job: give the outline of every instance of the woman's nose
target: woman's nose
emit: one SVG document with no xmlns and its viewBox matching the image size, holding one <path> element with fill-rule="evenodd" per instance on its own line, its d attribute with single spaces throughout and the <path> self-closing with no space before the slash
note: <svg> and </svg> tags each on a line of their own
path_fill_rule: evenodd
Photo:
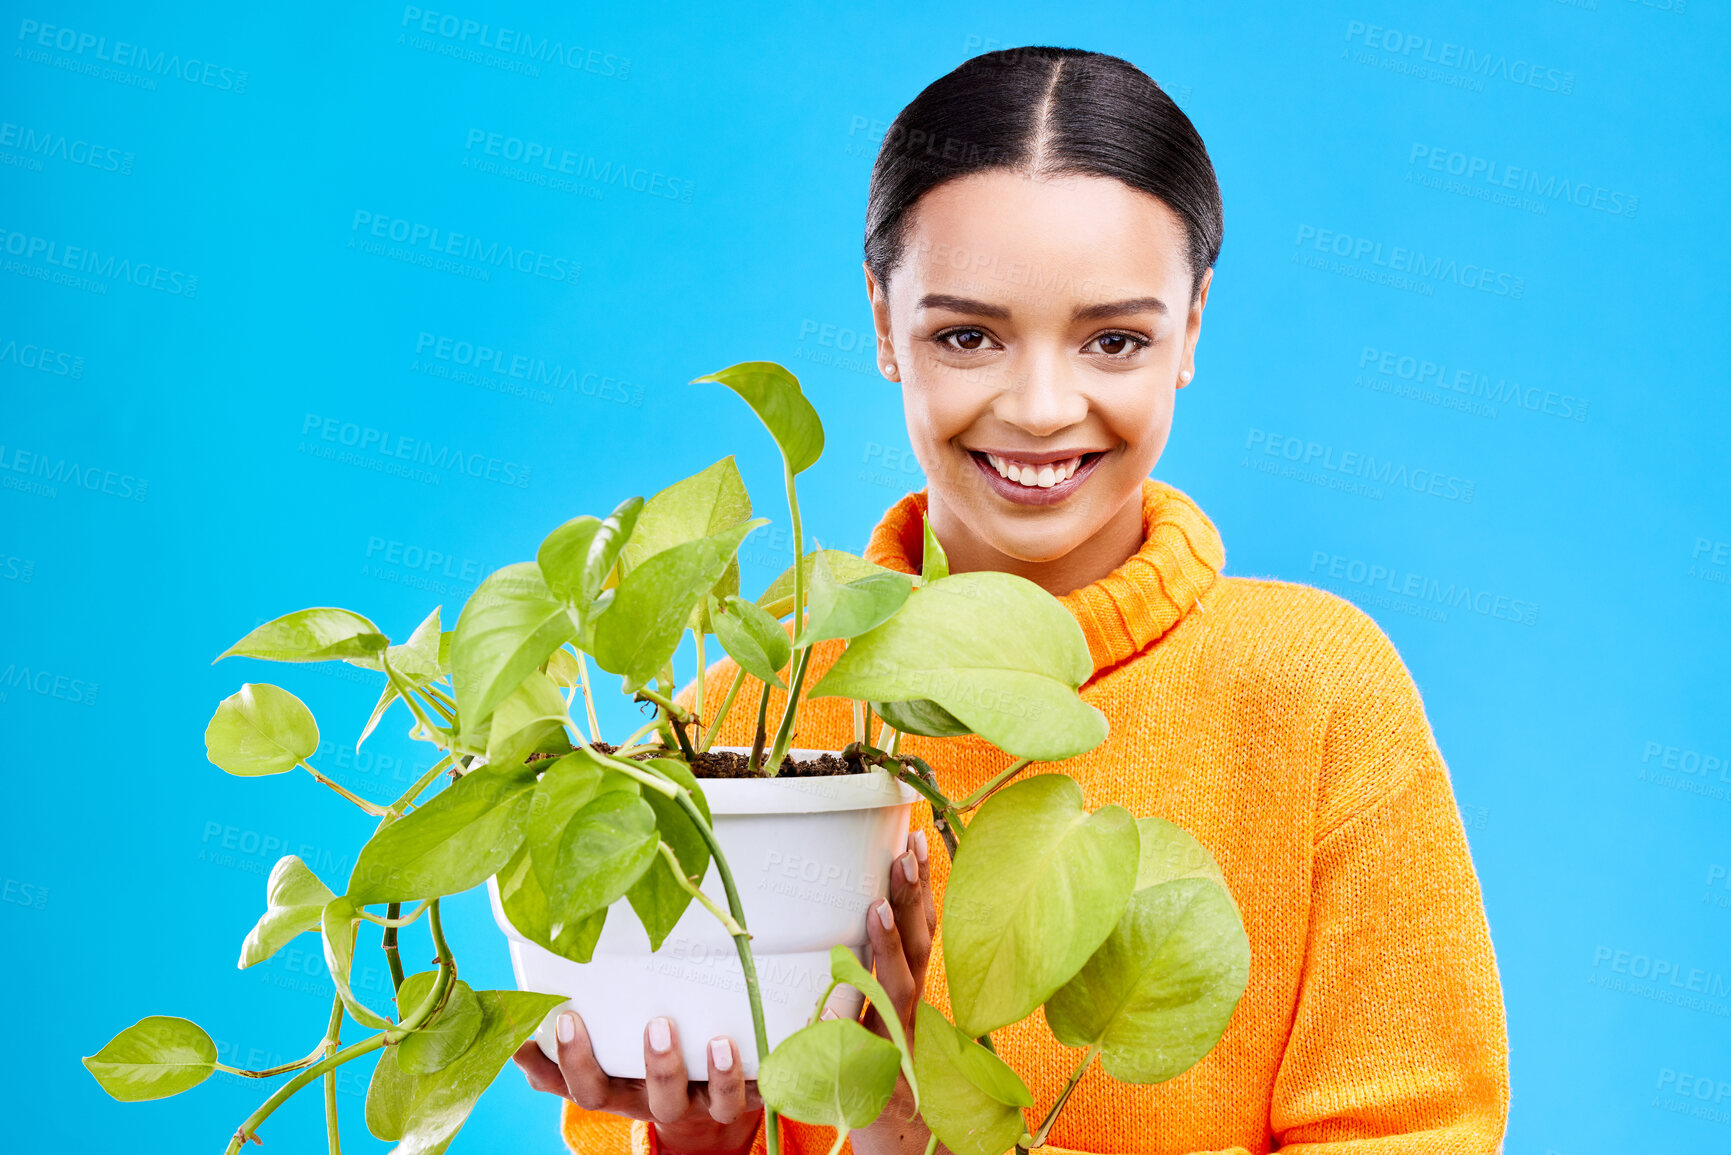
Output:
<svg viewBox="0 0 1731 1155">
<path fill-rule="evenodd" d="M 993 407 L 995 417 L 1036 437 L 1052 436 L 1085 420 L 1089 411 L 1089 403 L 1067 359 L 1060 355 L 1030 357 L 1007 364 Z"/>
</svg>

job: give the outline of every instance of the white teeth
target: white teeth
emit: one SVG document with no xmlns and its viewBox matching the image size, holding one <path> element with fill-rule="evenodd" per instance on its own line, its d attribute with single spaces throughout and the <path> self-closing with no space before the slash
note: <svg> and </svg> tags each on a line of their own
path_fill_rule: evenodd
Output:
<svg viewBox="0 0 1731 1155">
<path fill-rule="evenodd" d="M 1083 460 L 1080 456 L 1064 462 L 1039 465 L 1019 463 L 994 454 L 986 454 L 988 462 L 1002 477 L 1027 487 L 1050 488 L 1075 476 Z"/>
</svg>

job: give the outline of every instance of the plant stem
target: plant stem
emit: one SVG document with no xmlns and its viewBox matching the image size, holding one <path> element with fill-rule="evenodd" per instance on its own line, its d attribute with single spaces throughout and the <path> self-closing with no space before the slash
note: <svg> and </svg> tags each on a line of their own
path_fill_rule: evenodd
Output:
<svg viewBox="0 0 1731 1155">
<path fill-rule="evenodd" d="M 380 1032 L 325 1057 L 282 1086 L 237 1129 L 226 1150 L 226 1155 L 236 1155 L 247 1140 L 257 1141 L 255 1133 L 258 1126 L 290 1097 L 322 1075 L 351 1060 L 383 1047 L 386 1042 L 386 1032 Z"/>
<path fill-rule="evenodd" d="M 321 773 L 303 759 L 296 763 L 306 769 L 317 781 L 333 790 L 347 800 L 353 803 L 372 816 L 381 817 L 387 814 L 387 808 L 378 805 L 356 795 Z"/>
<path fill-rule="evenodd" d="M 421 693 L 441 703 L 454 716 L 457 710 L 457 704 L 454 699 L 442 691 L 433 683 L 429 683 L 421 687 Z"/>
<path fill-rule="evenodd" d="M 398 924 L 394 921 L 399 917 L 401 904 L 394 902 L 387 907 L 387 919 L 382 938 L 382 948 L 386 957 L 393 983 L 393 991 L 398 993 L 405 979 L 398 944 Z"/>
<path fill-rule="evenodd" d="M 390 663 L 384 654 L 380 654 L 380 662 L 389 679 L 417 720 L 441 749 L 446 749 L 453 735 L 432 723 L 423 710 L 412 692 L 412 686 Z"/>
<path fill-rule="evenodd" d="M 684 872 L 671 845 L 661 841 L 658 849 L 660 854 L 667 862 L 680 886 L 710 912 L 727 930 L 730 935 L 738 935 L 746 933 L 743 927 L 738 924 L 730 913 L 720 908 Z"/>
<path fill-rule="evenodd" d="M 327 1132 L 330 1155 L 340 1155 L 340 1133 L 336 1095 L 337 1088 L 335 1072 L 333 1068 L 324 1075 L 324 1094 Z M 333 999 L 333 1006 L 322 1050 L 326 1058 L 333 1056 L 340 1048 L 340 1034 L 345 1010 L 339 996 Z"/>
<path fill-rule="evenodd" d="M 682 789 L 678 784 L 641 764 L 595 751 L 596 757 L 609 766 L 632 778 L 638 782 L 670 798 L 676 798 Z"/>
<path fill-rule="evenodd" d="M 700 727 L 705 708 L 705 680 L 706 676 L 705 655 L 705 636 L 701 626 L 693 631 L 694 637 L 696 668 L 694 700 L 694 715 Z"/>
<path fill-rule="evenodd" d="M 387 821 L 402 817 L 406 812 L 406 808 L 452 763 L 452 755 L 447 753 L 430 767 L 428 771 L 403 795 L 393 803 L 384 816 Z"/>
<path fill-rule="evenodd" d="M 691 713 L 663 693 L 646 685 L 636 690 L 636 698 L 655 703 L 669 719 L 682 724 L 691 722 L 693 717 Z"/>
<path fill-rule="evenodd" d="M 724 697 L 713 722 L 706 726 L 703 731 L 703 738 L 698 748 L 699 753 L 708 751 L 719 731 L 722 723 L 730 711 L 746 676 L 744 668 L 740 666 L 729 689 Z"/>
<path fill-rule="evenodd" d="M 1025 758 L 1016 761 L 962 801 L 955 803 L 955 810 L 964 813 L 970 811 L 981 804 L 1000 787 L 1012 779 L 1034 760 Z"/>
<path fill-rule="evenodd" d="M 854 742 L 862 745 L 867 741 L 868 733 L 865 710 L 865 703 L 861 700 L 856 699 L 852 701 L 854 726 L 853 738 Z"/>
<path fill-rule="evenodd" d="M 586 656 L 583 651 L 574 647 L 578 665 L 580 686 L 585 703 L 591 742 L 602 741 L 587 666 Z"/>
<path fill-rule="evenodd" d="M 778 773 L 782 760 L 787 754 L 791 744 L 799 696 L 806 674 L 810 656 L 810 647 L 805 647 L 798 654 L 788 695 L 788 699 L 766 769 L 771 777 Z"/>
<path fill-rule="evenodd" d="M 392 930 L 412 923 L 428 910 L 432 899 L 424 901 L 406 917 L 401 917 L 393 912 L 383 917 L 372 914 L 357 906 L 355 912 L 358 917 Z M 394 912 L 400 910 L 400 903 L 390 903 L 389 910 Z"/>
<path fill-rule="evenodd" d="M 420 692 L 425 701 L 424 704 L 429 705 L 444 718 L 448 724 L 455 725 L 455 714 L 454 710 L 446 706 L 435 697 L 426 693 L 426 687 L 422 687 Z"/>
<path fill-rule="evenodd" d="M 659 725 L 660 719 L 658 717 L 638 728 L 621 746 L 620 750 L 629 748 L 636 744 L 638 740 Z"/>
<path fill-rule="evenodd" d="M 393 1045 L 422 1027 L 443 1008 L 456 977 L 456 966 L 443 935 L 437 899 L 431 899 L 428 906 L 429 928 L 435 949 L 435 960 L 439 968 L 433 987 L 423 1002 L 412 1012 L 400 1018 L 398 1026 L 386 1032 L 386 1043 Z"/>
<path fill-rule="evenodd" d="M 938 790 L 923 779 L 918 773 L 904 764 L 899 764 L 895 773 L 898 778 L 912 787 L 926 798 L 932 807 L 934 826 L 941 837 L 952 863 L 958 846 L 958 839 L 948 817 L 953 813 L 948 801 Z"/>
<path fill-rule="evenodd" d="M 756 1046 L 760 1066 L 770 1053 L 760 988 L 743 909 L 732 873 L 713 830 L 685 788 L 676 786 L 673 798 L 705 841 L 725 891 L 733 923 L 739 930 L 730 930 L 739 956 L 752 1014 Z M 764 1118 L 767 1155 L 780 1155 L 780 1139 L 777 1113 L 766 1104 Z"/>
<path fill-rule="evenodd" d="M 771 685 L 765 681 L 763 685 L 758 711 L 756 728 L 748 768 L 754 769 L 758 767 L 759 761 L 763 754 L 766 737 L 766 724 Z"/>
<path fill-rule="evenodd" d="M 936 1134 L 931 1132 L 923 1155 L 935 1155 L 938 1140 Z"/>
<path fill-rule="evenodd" d="M 1022 1150 L 1029 1150 L 1042 1146 L 1054 1122 L 1086 1072 L 1100 1052 L 1102 1044 L 1096 1043 L 1090 1047 L 1058 1098 L 1032 1137 L 1032 1141 L 1028 1148 L 1018 1148 Z"/>
<path fill-rule="evenodd" d="M 322 1044 L 306 1057 L 291 1063 L 260 1070 L 252 1070 L 235 1068 L 219 1062 L 214 1065 L 216 1069 L 239 1076 L 257 1079 L 268 1078 L 307 1067 L 318 1061 L 322 1053 Z"/>
</svg>

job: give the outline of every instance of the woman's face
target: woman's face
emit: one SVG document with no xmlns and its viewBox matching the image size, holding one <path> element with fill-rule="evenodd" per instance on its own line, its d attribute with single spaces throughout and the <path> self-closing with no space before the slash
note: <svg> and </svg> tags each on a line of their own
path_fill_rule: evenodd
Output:
<svg viewBox="0 0 1731 1155">
<path fill-rule="evenodd" d="M 911 446 L 927 478 L 932 525 L 957 569 L 1002 569 L 1026 575 L 1058 593 L 1103 577 L 1140 547 L 1143 537 L 1140 491 L 1166 444 L 1177 390 L 1189 382 L 1209 275 L 1193 308 L 1183 224 L 1162 201 L 1113 179 L 1090 176 L 1036 177 L 994 170 L 949 182 L 924 195 L 909 214 L 904 253 L 884 286 L 866 272 L 877 332 L 880 370 L 900 383 Z"/>
</svg>

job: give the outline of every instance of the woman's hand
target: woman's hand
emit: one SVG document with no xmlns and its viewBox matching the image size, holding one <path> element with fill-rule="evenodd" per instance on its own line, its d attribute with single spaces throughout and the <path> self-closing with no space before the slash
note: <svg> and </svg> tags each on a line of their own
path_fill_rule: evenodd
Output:
<svg viewBox="0 0 1731 1155">
<path fill-rule="evenodd" d="M 892 865 L 890 897 L 868 910 L 866 918 L 875 971 L 912 1046 L 917 1045 L 913 1032 L 916 1007 L 922 998 L 937 919 L 930 883 L 929 853 L 924 831 L 914 831 L 908 836 L 907 851 Z M 922 1155 L 930 1132 L 914 1112 L 912 1096 L 905 1079 L 901 1077 L 889 1104 L 873 1124 L 850 1133 L 855 1155 Z M 871 1007 L 863 1020 L 866 1027 L 887 1038 L 889 1034 L 878 1008 Z"/>
<path fill-rule="evenodd" d="M 664 1017 L 651 1021 L 644 1031 L 645 1079 L 610 1078 L 597 1064 L 584 1024 L 578 1014 L 563 1011 L 556 1024 L 559 1063 L 550 1062 L 532 1038 L 513 1057 L 535 1089 L 566 1097 L 589 1111 L 603 1111 L 651 1123 L 661 1150 L 672 1155 L 740 1155 L 751 1147 L 761 1119 L 761 1102 L 755 1084 L 745 1082 L 736 1044 L 725 1036 L 711 1040 L 708 1050 L 708 1082 L 690 1082 L 680 1050 L 676 1025 Z"/>
</svg>

